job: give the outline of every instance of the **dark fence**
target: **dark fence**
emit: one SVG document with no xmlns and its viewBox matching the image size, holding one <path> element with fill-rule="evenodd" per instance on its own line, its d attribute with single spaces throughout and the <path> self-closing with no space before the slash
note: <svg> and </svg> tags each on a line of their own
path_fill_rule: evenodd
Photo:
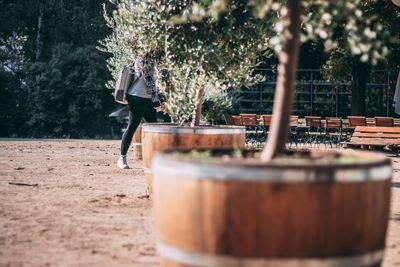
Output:
<svg viewBox="0 0 400 267">
<path fill-rule="evenodd" d="M 351 112 L 351 94 L 352 81 L 346 81 L 328 82 L 323 79 L 322 71 L 318 69 L 299 69 L 297 76 L 297 88 L 293 114 L 301 116 L 311 115 L 347 117 Z M 394 116 L 393 108 L 392 104 L 399 70 L 372 70 L 367 84 L 366 101 L 366 116 Z M 265 77 L 265 81 L 259 84 L 255 88 L 249 89 L 243 89 L 239 91 L 238 112 L 241 113 L 272 114 L 272 109 L 277 73 L 277 69 L 260 69 L 256 71 Z"/>
</svg>

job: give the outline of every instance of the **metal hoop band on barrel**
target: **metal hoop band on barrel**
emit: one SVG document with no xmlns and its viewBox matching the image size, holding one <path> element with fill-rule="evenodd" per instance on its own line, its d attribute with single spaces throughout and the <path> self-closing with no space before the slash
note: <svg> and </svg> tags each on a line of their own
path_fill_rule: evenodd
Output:
<svg viewBox="0 0 400 267">
<path fill-rule="evenodd" d="M 142 131 L 145 132 L 167 133 L 178 134 L 200 134 L 211 135 L 234 134 L 245 134 L 246 130 L 245 127 L 240 126 L 228 127 L 226 126 L 217 128 L 215 127 L 201 127 L 197 128 L 185 127 L 169 126 L 165 126 L 143 125 L 142 127 Z"/>
<path fill-rule="evenodd" d="M 234 257 L 227 255 L 214 255 L 195 252 L 191 252 L 160 242 L 157 245 L 157 249 L 162 256 L 174 262 L 195 266 L 210 267 L 261 267 L 276 267 L 280 266 L 291 267 L 332 267 L 355 266 L 372 266 L 380 262 L 383 257 L 383 250 L 379 250 L 359 255 L 344 257 L 318 258 L 244 258 Z"/>
<path fill-rule="evenodd" d="M 251 165 L 247 166 L 244 164 L 239 165 L 227 164 L 199 164 L 198 162 L 184 161 L 159 154 L 155 156 L 153 167 L 153 173 L 166 173 L 180 177 L 184 176 L 193 179 L 228 180 L 249 181 L 282 182 L 286 183 L 291 182 L 353 182 L 380 181 L 390 179 L 392 171 L 391 165 L 383 164 L 372 166 L 364 165 L 362 167 L 345 168 L 347 167 L 340 168 L 320 167 L 316 166 L 313 168 L 287 168 L 283 170 L 272 166 L 268 166 L 255 168 Z"/>
</svg>

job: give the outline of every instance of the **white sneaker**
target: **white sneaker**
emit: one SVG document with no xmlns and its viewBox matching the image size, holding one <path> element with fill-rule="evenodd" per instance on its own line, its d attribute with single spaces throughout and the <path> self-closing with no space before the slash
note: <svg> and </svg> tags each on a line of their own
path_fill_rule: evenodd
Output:
<svg viewBox="0 0 400 267">
<path fill-rule="evenodd" d="M 126 156 L 127 155 L 120 155 L 118 160 L 117 165 L 120 169 L 129 169 L 129 167 L 127 163 Z"/>
</svg>

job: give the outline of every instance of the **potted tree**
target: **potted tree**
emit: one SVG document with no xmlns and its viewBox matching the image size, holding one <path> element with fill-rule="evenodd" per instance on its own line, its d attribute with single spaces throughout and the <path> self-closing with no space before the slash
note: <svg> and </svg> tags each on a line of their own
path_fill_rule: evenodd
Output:
<svg viewBox="0 0 400 267">
<path fill-rule="evenodd" d="M 205 11 L 201 5 L 193 4 L 189 1 L 175 1 L 171 0 L 153 1 L 149 0 L 141 1 L 120 0 L 113 16 L 108 18 L 110 26 L 114 28 L 114 33 L 105 42 L 106 47 L 116 55 L 109 62 L 111 67 L 117 67 L 118 58 L 128 58 L 134 56 L 140 56 L 149 52 L 157 54 L 160 71 L 160 85 L 167 92 L 172 103 L 180 103 L 173 101 L 182 94 L 186 94 L 189 87 L 194 89 L 194 97 L 193 104 L 189 106 L 191 115 L 186 119 L 190 119 L 190 125 L 146 124 L 142 126 L 142 135 L 143 161 L 146 168 L 147 177 L 151 180 L 150 166 L 155 152 L 166 148 L 207 148 L 220 147 L 231 148 L 235 147 L 243 148 L 245 144 L 245 128 L 238 126 L 205 126 L 200 124 L 206 86 L 216 87 L 222 91 L 231 87 L 238 87 L 253 84 L 260 80 L 259 76 L 253 74 L 253 70 L 260 60 L 266 50 L 270 25 L 263 20 L 252 16 L 250 6 L 239 0 L 234 1 L 234 8 L 226 6 L 222 2 L 213 6 L 216 12 L 212 16 L 204 17 Z M 177 106 L 170 105 L 170 110 Z M 217 10 L 225 10 L 222 14 Z M 130 42 L 133 37 L 135 42 Z"/>
<path fill-rule="evenodd" d="M 286 5 L 271 1 L 253 1 L 261 15 L 276 14 L 274 25 L 282 34 L 274 40 L 279 55 L 279 70 L 271 131 L 263 152 L 258 155 L 248 152 L 212 150 L 200 152 L 165 152 L 157 155 L 154 160 L 154 202 L 156 225 L 159 235 L 158 250 L 162 256 L 162 266 L 380 266 L 383 254 L 390 202 L 391 161 L 382 155 L 349 151 L 331 152 L 318 151 L 302 152 L 291 152 L 284 150 L 294 94 L 299 45 L 301 40 L 300 29 L 302 21 L 306 33 L 321 37 L 328 48 L 335 45 L 330 30 L 347 30 L 349 44 L 359 57 L 381 57 L 385 54 L 382 40 L 376 38 L 379 22 L 363 16 L 362 9 L 366 2 L 358 1 L 350 3 L 346 1 L 305 1 L 289 0 Z M 365 33 L 374 32 L 367 41 L 373 49 L 358 49 L 366 38 Z M 302 8 L 307 10 L 302 20 Z M 213 12 L 212 6 L 208 6 L 209 12 Z"/>
</svg>

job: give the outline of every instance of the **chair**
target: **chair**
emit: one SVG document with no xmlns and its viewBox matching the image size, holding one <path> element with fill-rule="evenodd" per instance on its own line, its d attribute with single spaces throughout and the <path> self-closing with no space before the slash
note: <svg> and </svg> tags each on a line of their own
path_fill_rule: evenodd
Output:
<svg viewBox="0 0 400 267">
<path fill-rule="evenodd" d="M 348 116 L 349 122 L 349 127 L 354 129 L 357 126 L 366 126 L 367 124 L 366 117 L 364 116 Z"/>
<path fill-rule="evenodd" d="M 393 127 L 394 125 L 394 121 L 392 117 L 375 117 L 375 126 L 380 127 Z"/>
<path fill-rule="evenodd" d="M 337 144 L 341 142 L 342 138 L 342 119 L 339 117 L 326 117 L 326 125 L 325 132 L 327 136 L 331 146 L 332 148 L 332 143 L 333 143 Z"/>
<path fill-rule="evenodd" d="M 376 123 L 375 118 L 366 118 L 366 126 L 376 126 Z"/>
<path fill-rule="evenodd" d="M 342 129 L 342 119 L 339 117 L 326 117 L 326 128 L 329 129 L 334 129 L 339 130 L 337 129 Z"/>
<path fill-rule="evenodd" d="M 322 124 L 321 117 L 319 116 L 305 116 L 306 125 L 308 128 L 308 133 L 309 141 L 314 143 L 315 142 L 319 142 L 320 140 L 321 133 L 322 129 Z"/>
<path fill-rule="evenodd" d="M 270 126 L 271 126 L 272 120 L 272 115 L 261 115 L 261 120 L 262 128 L 264 133 L 264 137 L 266 138 L 268 134 Z"/>
<path fill-rule="evenodd" d="M 319 129 L 322 128 L 322 124 L 321 117 L 319 116 L 305 116 L 306 124 L 306 126 L 313 128 Z"/>
<path fill-rule="evenodd" d="M 242 125 L 246 127 L 246 139 L 251 142 L 256 143 L 258 139 L 257 119 L 257 115 L 255 114 L 240 114 Z"/>
<path fill-rule="evenodd" d="M 261 115 L 261 121 L 263 126 L 265 127 L 269 127 L 271 125 L 272 119 L 272 115 Z"/>
<path fill-rule="evenodd" d="M 235 125 L 233 118 L 233 117 L 232 115 L 224 114 L 223 114 L 226 125 Z"/>
<path fill-rule="evenodd" d="M 289 121 L 289 136 L 288 140 L 289 142 L 289 146 L 291 143 L 295 143 L 297 147 L 298 137 L 298 122 L 299 116 L 297 116 L 291 115 Z"/>
<path fill-rule="evenodd" d="M 289 127 L 298 127 L 298 122 L 299 116 L 296 116 L 292 115 L 291 117 L 290 115 L 289 123 Z"/>
<path fill-rule="evenodd" d="M 233 122 L 234 124 L 232 125 L 241 126 L 242 126 L 242 123 L 241 116 L 232 116 Z"/>
<path fill-rule="evenodd" d="M 257 115 L 255 114 L 240 114 L 241 119 L 243 127 L 244 126 L 257 126 Z"/>
</svg>

